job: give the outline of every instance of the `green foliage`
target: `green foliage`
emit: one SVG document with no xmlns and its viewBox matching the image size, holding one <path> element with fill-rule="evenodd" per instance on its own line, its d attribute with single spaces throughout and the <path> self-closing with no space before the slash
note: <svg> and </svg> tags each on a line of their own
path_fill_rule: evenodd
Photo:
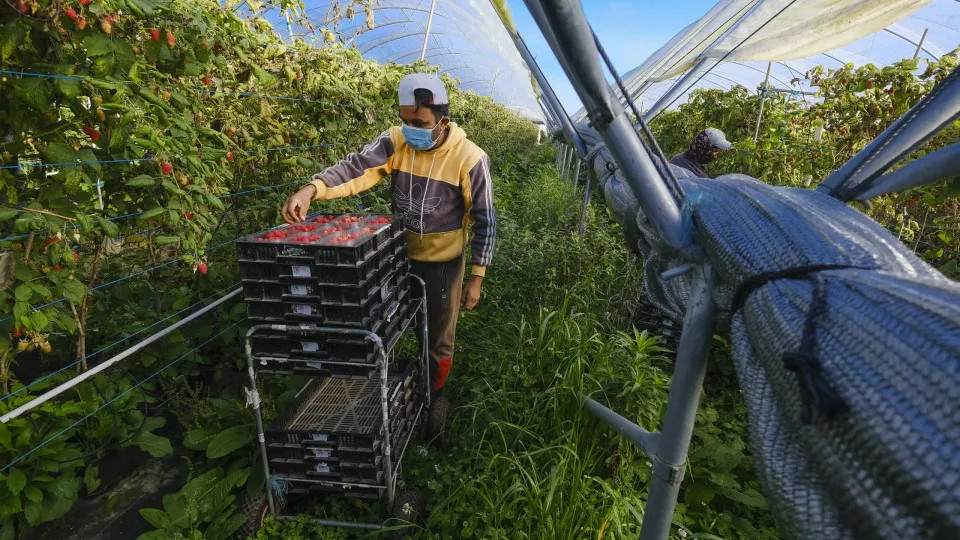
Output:
<svg viewBox="0 0 960 540">
<path fill-rule="evenodd" d="M 818 100 L 767 92 L 757 143 L 752 140 L 761 98 L 738 86 L 726 91 L 712 89 L 692 91 L 689 101 L 676 110 L 662 112 L 651 126 L 666 154 L 673 155 L 686 149 L 695 133 L 708 126 L 722 129 L 735 147 L 707 167 L 712 174 L 745 173 L 772 184 L 796 187 L 812 187 L 858 152 L 916 103 L 957 66 L 956 56 L 946 55 L 938 62 L 928 62 L 922 68 L 916 60 L 905 60 L 880 68 L 870 64 L 859 67 L 849 64 L 839 69 L 813 68 L 805 76 L 817 90 Z M 925 259 L 950 277 L 960 278 L 957 266 L 960 256 L 960 203 L 957 199 L 960 183 L 955 180 L 874 199 L 869 215 L 893 231 Z M 899 166 L 960 140 L 960 123 L 955 122 L 900 162 Z"/>
</svg>

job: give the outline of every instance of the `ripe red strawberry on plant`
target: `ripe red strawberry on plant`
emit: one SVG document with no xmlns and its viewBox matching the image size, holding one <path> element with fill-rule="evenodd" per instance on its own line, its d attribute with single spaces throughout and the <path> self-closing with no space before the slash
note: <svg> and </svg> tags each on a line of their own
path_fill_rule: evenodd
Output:
<svg viewBox="0 0 960 540">
<path fill-rule="evenodd" d="M 208 270 L 208 267 L 206 263 L 200 263 L 197 267 L 197 269 L 200 273 L 202 275 L 206 275 Z"/>
<path fill-rule="evenodd" d="M 100 133 L 95 129 L 89 126 L 84 126 L 83 131 L 89 136 L 93 143 L 97 143 L 100 137 Z"/>
<path fill-rule="evenodd" d="M 171 48 L 173 48 L 175 44 L 175 36 L 169 31 L 168 30 L 166 35 L 168 46 Z"/>
<path fill-rule="evenodd" d="M 160 39 L 160 31 L 157 29 L 151 29 L 150 32 L 151 39 L 154 41 L 159 41 Z"/>
<path fill-rule="evenodd" d="M 168 162 L 164 162 L 161 166 L 162 174 L 167 175 L 171 174 L 173 170 L 173 166 L 172 164 Z"/>
<path fill-rule="evenodd" d="M 77 26 L 79 30 L 84 30 L 87 24 L 87 22 L 85 18 L 80 18 L 80 19 L 76 21 Z"/>
<path fill-rule="evenodd" d="M 77 21 L 79 17 L 76 11 L 75 11 L 72 7 L 65 10 L 65 14 L 72 20 L 76 22 Z"/>
<path fill-rule="evenodd" d="M 84 6 L 88 6 L 92 1 L 93 0 L 79 0 L 80 5 Z"/>
<path fill-rule="evenodd" d="M 185 211 L 185 216 L 188 221 L 192 221 L 194 218 L 194 214 L 190 211 Z"/>
<path fill-rule="evenodd" d="M 228 151 L 226 155 L 226 159 L 230 162 L 233 162 L 234 158 L 234 155 L 232 151 Z"/>
<path fill-rule="evenodd" d="M 212 82 L 212 79 L 208 76 L 204 76 L 202 80 L 202 81 L 205 86 L 209 86 Z"/>
<path fill-rule="evenodd" d="M 18 11 L 23 14 L 26 14 L 28 11 L 28 7 L 26 3 L 22 1 L 21 0 L 18 4 Z"/>
<path fill-rule="evenodd" d="M 78 262 L 79 256 L 77 252 L 72 252 L 72 255 L 73 259 L 76 263 L 77 260 Z"/>
</svg>

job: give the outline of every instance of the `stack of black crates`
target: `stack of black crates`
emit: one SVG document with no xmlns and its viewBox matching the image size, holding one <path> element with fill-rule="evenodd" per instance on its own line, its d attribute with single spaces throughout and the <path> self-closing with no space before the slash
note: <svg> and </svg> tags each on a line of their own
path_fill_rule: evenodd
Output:
<svg viewBox="0 0 960 540">
<path fill-rule="evenodd" d="M 279 227 L 238 241 L 238 257 L 248 317 L 253 325 L 282 324 L 288 329 L 257 331 L 250 340 L 258 374 L 312 376 L 290 407 L 265 429 L 271 474 L 286 479 L 312 480 L 308 483 L 294 483 L 294 487 L 333 492 L 365 498 L 377 498 L 381 490 L 356 486 L 385 486 L 381 390 L 380 359 L 373 341 L 364 335 L 311 331 L 315 328 L 346 328 L 373 332 L 383 341 L 384 353 L 392 357 L 387 386 L 391 445 L 401 444 L 407 439 L 423 394 L 419 360 L 398 360 L 391 354 L 404 329 L 411 327 L 417 310 L 410 286 L 409 267 L 402 227 L 395 226 L 389 216 L 347 214 L 314 217 L 300 224 Z M 356 484 L 346 490 L 341 484 Z"/>
</svg>

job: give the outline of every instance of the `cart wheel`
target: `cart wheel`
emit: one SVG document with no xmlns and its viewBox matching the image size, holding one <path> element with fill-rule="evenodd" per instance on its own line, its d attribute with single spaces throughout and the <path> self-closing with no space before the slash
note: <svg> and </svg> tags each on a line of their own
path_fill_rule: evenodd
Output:
<svg viewBox="0 0 960 540">
<path fill-rule="evenodd" d="M 247 519 L 237 532 L 237 537 L 241 539 L 245 539 L 249 537 L 255 537 L 258 531 L 262 528 L 265 519 L 269 512 L 269 506 L 266 496 L 266 492 L 262 490 L 252 497 L 246 497 L 239 510 L 241 514 L 245 515 Z M 274 501 L 278 509 L 282 514 L 286 502 L 280 497 L 275 496 Z"/>
<path fill-rule="evenodd" d="M 449 399 L 444 395 L 440 394 L 431 404 L 427 417 L 425 428 L 425 433 L 427 441 L 441 446 L 446 443 L 447 422 L 451 406 Z"/>
<path fill-rule="evenodd" d="M 400 539 L 409 537 L 425 524 L 426 510 L 426 497 L 421 493 L 414 491 L 402 491 L 396 495 L 387 525 L 389 527 L 403 527 L 391 532 L 390 537 L 394 539 Z"/>
</svg>

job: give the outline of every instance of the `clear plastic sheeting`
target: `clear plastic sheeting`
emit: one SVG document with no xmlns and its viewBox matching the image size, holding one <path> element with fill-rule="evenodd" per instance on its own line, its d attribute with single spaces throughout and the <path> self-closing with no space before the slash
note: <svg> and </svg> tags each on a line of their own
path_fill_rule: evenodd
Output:
<svg viewBox="0 0 960 540">
<path fill-rule="evenodd" d="M 336 30 L 337 37 L 347 46 L 355 46 L 365 58 L 381 62 L 411 63 L 422 59 L 441 67 L 441 72 L 459 80 L 461 88 L 489 97 L 535 122 L 543 122 L 543 114 L 535 98 L 530 74 L 497 12 L 488 0 L 380 0 L 371 3 L 372 18 L 361 3 L 337 2 L 306 0 L 306 16 L 319 31 L 313 35 L 323 39 L 323 29 Z M 337 7 L 342 15 L 348 15 L 333 24 L 330 14 L 334 12 L 330 7 Z M 303 34 L 302 29 L 293 28 L 294 35 Z M 278 29 L 286 27 L 281 18 Z"/>
<path fill-rule="evenodd" d="M 706 59 L 709 72 L 701 78 L 695 76 L 670 102 L 669 109 L 685 102 L 689 93 L 698 88 L 728 89 L 739 85 L 754 91 L 763 83 L 768 61 L 771 61 L 770 84 L 778 89 L 794 93 L 797 100 L 809 100 L 814 90 L 804 76 L 813 67 L 839 68 L 850 62 L 858 67 L 869 63 L 881 67 L 909 58 L 936 60 L 960 47 L 960 3 L 955 0 L 863 0 L 840 2 L 830 0 L 796 1 L 791 5 L 790 0 L 728 0 L 720 2 L 700 19 L 690 24 L 660 49 L 623 77 L 639 109 L 647 111 L 699 60 Z M 713 64 L 735 47 L 736 51 L 720 64 Z M 573 116 L 582 121 L 585 113 L 582 109 Z M 758 28 L 758 33 L 744 42 Z"/>
</svg>

